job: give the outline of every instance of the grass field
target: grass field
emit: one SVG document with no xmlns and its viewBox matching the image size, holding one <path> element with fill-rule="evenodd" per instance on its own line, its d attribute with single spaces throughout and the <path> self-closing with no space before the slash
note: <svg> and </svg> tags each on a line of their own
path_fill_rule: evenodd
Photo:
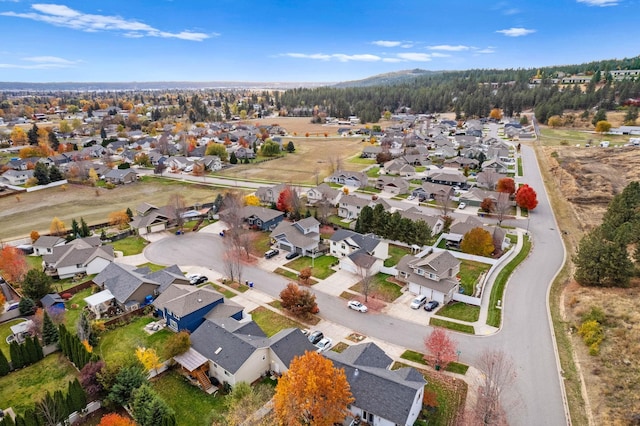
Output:
<svg viewBox="0 0 640 426">
<path fill-rule="evenodd" d="M 265 333 L 269 338 L 280 331 L 287 328 L 295 327 L 303 329 L 306 328 L 302 324 L 263 307 L 259 307 L 251 311 L 252 318 Z"/>
<path fill-rule="evenodd" d="M 475 330 L 473 326 L 458 323 L 431 317 L 429 324 L 433 326 L 437 326 L 469 334 L 475 334 Z"/>
<path fill-rule="evenodd" d="M 57 217 L 69 228 L 73 218 L 79 221 L 81 217 L 89 224 L 107 222 L 109 213 L 130 208 L 134 211 L 136 206 L 143 202 L 148 202 L 158 206 L 166 205 L 171 195 L 177 193 L 183 196 L 188 204 L 212 202 L 218 193 L 215 188 L 196 184 L 150 178 L 145 178 L 141 182 L 120 186 L 112 190 L 98 189 L 86 186 L 67 184 L 66 189 L 56 188 L 20 194 L 19 202 L 15 197 L 0 198 L 0 219 L 3 225 L 0 229 L 0 239 L 9 239 L 28 236 L 33 229 L 43 234 L 48 233 L 52 218 Z"/>
<path fill-rule="evenodd" d="M 388 303 L 392 302 L 401 296 L 401 288 L 398 284 L 386 280 L 390 277 L 390 275 L 379 273 L 372 277 L 369 290 L 369 296 L 375 296 L 376 298 Z M 350 290 L 360 293 L 362 293 L 362 286 L 360 282 L 350 287 Z"/>
<path fill-rule="evenodd" d="M 7 359 L 10 360 L 9 353 L 9 346 L 6 341 L 7 337 L 12 334 L 10 327 L 18 324 L 27 320 L 23 318 L 17 318 L 0 324 L 0 349 L 4 354 Z"/>
<path fill-rule="evenodd" d="M 307 267 L 312 267 L 312 276 L 321 279 L 325 279 L 336 272 L 330 266 L 337 261 L 337 258 L 327 255 L 316 258 L 313 262 L 311 257 L 300 257 L 284 265 L 287 267 L 299 271 Z"/>
<path fill-rule="evenodd" d="M 445 306 L 438 311 L 438 315 L 463 321 L 474 322 L 478 320 L 480 312 L 480 307 L 466 304 L 461 302 L 453 302 Z"/>
<path fill-rule="evenodd" d="M 461 286 L 464 290 L 464 295 L 473 295 L 475 286 L 478 282 L 478 279 L 481 274 L 489 270 L 491 265 L 464 259 L 461 261 L 460 274 L 460 282 Z"/>
<path fill-rule="evenodd" d="M 0 378 L 0 403 L 3 408 L 11 407 L 19 414 L 24 413 L 25 409 L 32 408 L 35 402 L 43 398 L 47 391 L 54 392 L 59 389 L 66 393 L 68 382 L 74 380 L 79 374 L 76 370 L 61 352 L 55 352 L 37 363 Z"/>
<path fill-rule="evenodd" d="M 591 142 L 591 146 L 595 146 L 604 140 L 610 141 L 612 145 L 623 145 L 629 141 L 629 136 L 600 134 L 590 131 L 562 128 L 555 129 L 547 127 L 541 127 L 541 136 L 540 140 L 543 145 L 548 146 L 574 146 L 578 144 L 584 148 L 585 143 Z"/>
<path fill-rule="evenodd" d="M 99 347 L 95 349 L 105 362 L 112 362 L 134 356 L 135 350 L 138 347 L 152 348 L 156 350 L 161 359 L 163 359 L 162 352 L 164 343 L 172 333 L 165 329 L 161 330 L 150 335 L 144 330 L 144 326 L 155 320 L 150 317 L 141 317 L 124 326 L 118 327 L 106 332 L 101 336 Z"/>
<path fill-rule="evenodd" d="M 113 245 L 115 251 L 122 251 L 124 256 L 128 256 L 138 254 L 143 252 L 145 246 L 149 243 L 141 237 L 137 236 L 131 236 L 108 244 Z"/>
</svg>

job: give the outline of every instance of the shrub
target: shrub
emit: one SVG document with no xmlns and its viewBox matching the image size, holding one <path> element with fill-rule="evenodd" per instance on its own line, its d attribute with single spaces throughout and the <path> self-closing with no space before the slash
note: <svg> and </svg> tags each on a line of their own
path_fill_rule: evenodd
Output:
<svg viewBox="0 0 640 426">
<path fill-rule="evenodd" d="M 584 321 L 578 330 L 578 334 L 582 337 L 585 344 L 589 346 L 589 354 L 593 356 L 597 355 L 599 352 L 600 345 L 604 337 L 604 329 L 598 321 L 592 320 Z"/>
</svg>

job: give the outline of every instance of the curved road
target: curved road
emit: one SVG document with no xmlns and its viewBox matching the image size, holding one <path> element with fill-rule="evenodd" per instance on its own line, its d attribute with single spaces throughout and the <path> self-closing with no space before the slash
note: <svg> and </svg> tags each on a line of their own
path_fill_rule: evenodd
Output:
<svg viewBox="0 0 640 426">
<path fill-rule="evenodd" d="M 508 392 L 506 405 L 510 425 L 562 425 L 567 424 L 553 340 L 549 323 L 547 296 L 549 286 L 563 262 L 564 249 L 544 187 L 533 150 L 526 146 L 522 146 L 523 165 L 527 178 L 526 182 L 536 190 L 539 203 L 527 225 L 534 237 L 534 245 L 530 257 L 512 274 L 504 299 L 503 326 L 499 332 L 491 336 L 472 336 L 456 333 L 461 362 L 476 366 L 481 352 L 486 349 L 502 349 L 512 357 L 517 373 L 515 384 Z M 363 315 L 347 309 L 343 300 L 315 291 L 322 318 L 341 324 L 347 324 L 350 329 L 402 347 L 422 352 L 424 338 L 432 329 L 428 327 L 380 314 Z M 223 250 L 221 238 L 215 234 L 187 234 L 163 239 L 148 246 L 144 254 L 153 263 L 201 266 L 224 272 L 222 257 Z M 243 279 L 256 282 L 256 289 L 276 298 L 289 280 L 283 277 L 248 265 L 243 272 Z M 521 219 L 507 224 L 525 228 Z"/>
</svg>

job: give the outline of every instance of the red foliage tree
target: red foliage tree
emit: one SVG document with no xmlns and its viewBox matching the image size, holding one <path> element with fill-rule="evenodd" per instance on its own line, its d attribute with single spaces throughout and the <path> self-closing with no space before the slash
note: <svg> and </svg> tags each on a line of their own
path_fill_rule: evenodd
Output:
<svg viewBox="0 0 640 426">
<path fill-rule="evenodd" d="M 21 282 L 24 278 L 29 268 L 28 267 L 24 253 L 15 247 L 9 246 L 5 246 L 0 252 L 0 271 L 2 271 L 3 277 L 8 281 L 12 283 Z"/>
<path fill-rule="evenodd" d="M 426 361 L 434 360 L 436 368 L 446 369 L 449 363 L 455 361 L 457 357 L 456 342 L 452 339 L 449 336 L 443 329 L 437 328 L 424 340 L 426 349 L 431 357 L 425 356 Z"/>
<path fill-rule="evenodd" d="M 307 317 L 311 314 L 319 312 L 316 301 L 316 296 L 306 289 L 302 289 L 294 283 L 289 283 L 285 289 L 280 294 L 282 307 L 290 312 L 294 315 L 302 317 Z"/>
<path fill-rule="evenodd" d="M 492 199 L 490 198 L 484 198 L 480 206 L 480 209 L 485 212 L 490 213 L 494 210 L 494 203 Z"/>
<path fill-rule="evenodd" d="M 276 203 L 276 209 L 283 212 L 286 212 L 290 210 L 290 205 L 289 205 L 291 197 L 291 190 L 287 185 L 280 193 L 278 199 Z"/>
<path fill-rule="evenodd" d="M 518 206 L 525 208 L 530 211 L 534 209 L 538 204 L 537 195 L 535 191 L 529 185 L 525 184 L 519 188 L 516 193 L 515 200 Z"/>
<path fill-rule="evenodd" d="M 510 194 L 511 195 L 515 193 L 516 192 L 516 188 L 514 179 L 506 177 L 504 178 L 499 179 L 496 188 L 497 192 L 501 192 Z"/>
<path fill-rule="evenodd" d="M 126 417 L 120 415 L 116 413 L 110 413 L 102 417 L 100 422 L 98 426 L 135 426 L 136 424 L 134 421 Z"/>
</svg>

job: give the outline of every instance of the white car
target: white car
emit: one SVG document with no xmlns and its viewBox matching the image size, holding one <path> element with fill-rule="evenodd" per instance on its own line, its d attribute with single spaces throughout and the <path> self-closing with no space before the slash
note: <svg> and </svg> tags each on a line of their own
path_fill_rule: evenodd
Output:
<svg viewBox="0 0 640 426">
<path fill-rule="evenodd" d="M 427 296 L 425 295 L 417 295 L 412 301 L 410 305 L 411 309 L 418 309 L 422 306 L 427 302 Z"/>
<path fill-rule="evenodd" d="M 407 200 L 410 201 L 414 200 L 416 198 L 415 195 L 411 195 L 407 197 Z"/>
<path fill-rule="evenodd" d="M 351 309 L 361 312 L 365 313 L 369 310 L 368 309 L 365 305 L 358 301 L 352 300 L 348 302 L 348 307 Z"/>
<path fill-rule="evenodd" d="M 332 346 L 332 340 L 329 338 L 324 338 L 317 342 L 315 346 L 318 348 L 316 352 L 324 352 L 331 348 Z"/>
<path fill-rule="evenodd" d="M 460 209 L 464 209 L 466 207 L 466 203 L 462 202 L 460 202 L 458 208 Z"/>
</svg>

